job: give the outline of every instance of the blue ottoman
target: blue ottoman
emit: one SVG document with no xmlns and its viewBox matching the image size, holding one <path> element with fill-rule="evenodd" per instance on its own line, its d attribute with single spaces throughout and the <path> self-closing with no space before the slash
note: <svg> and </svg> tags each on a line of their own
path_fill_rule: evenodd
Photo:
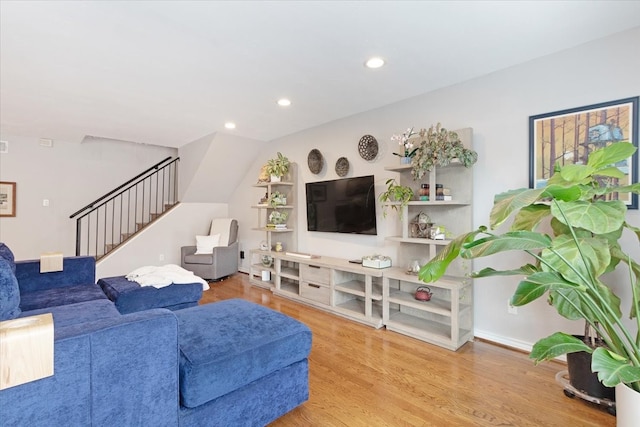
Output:
<svg viewBox="0 0 640 427">
<path fill-rule="evenodd" d="M 310 329 L 301 322 L 268 308 L 239 299 L 233 299 L 176 311 L 174 315 L 178 318 L 180 357 L 180 388 L 181 404 L 186 410 L 209 411 L 214 412 L 217 400 L 240 399 L 248 400 L 255 404 L 255 415 L 260 412 L 263 425 L 308 399 L 308 358 L 311 348 L 312 335 Z M 216 425 L 231 425 L 237 421 L 232 414 L 222 414 L 218 411 Z M 276 396 L 279 390 L 286 390 L 285 396 Z"/>
<path fill-rule="evenodd" d="M 166 308 L 172 310 L 176 310 L 196 306 L 201 298 L 203 290 L 203 285 L 199 283 L 183 284 L 174 284 L 161 288 L 156 288 L 152 286 L 140 286 L 137 282 L 130 281 L 123 276 L 117 276 L 115 277 L 103 278 L 98 281 L 98 284 L 109 299 L 115 303 L 116 307 L 121 314 L 136 312 L 156 308 Z"/>
</svg>

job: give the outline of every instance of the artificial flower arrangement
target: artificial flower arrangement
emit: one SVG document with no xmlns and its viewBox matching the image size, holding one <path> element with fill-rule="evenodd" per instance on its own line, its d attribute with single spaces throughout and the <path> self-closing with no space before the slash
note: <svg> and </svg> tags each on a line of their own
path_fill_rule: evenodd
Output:
<svg viewBox="0 0 640 427">
<path fill-rule="evenodd" d="M 405 132 L 400 135 L 395 134 L 391 136 L 391 141 L 397 141 L 399 145 L 403 147 L 403 151 L 399 153 L 392 153 L 395 155 L 400 157 L 411 158 L 414 156 L 418 148 L 414 148 L 414 144 L 410 140 L 411 137 L 417 134 L 413 130 L 413 128 L 408 128 Z"/>
</svg>

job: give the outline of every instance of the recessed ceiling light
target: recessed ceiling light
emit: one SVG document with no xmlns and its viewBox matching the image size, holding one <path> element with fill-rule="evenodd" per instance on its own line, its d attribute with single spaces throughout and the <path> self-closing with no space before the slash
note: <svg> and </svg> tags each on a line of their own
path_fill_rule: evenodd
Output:
<svg viewBox="0 0 640 427">
<path fill-rule="evenodd" d="M 378 57 L 372 57 L 365 62 L 365 66 L 373 69 L 382 67 L 385 63 L 385 62 L 382 58 Z"/>
<path fill-rule="evenodd" d="M 279 106 L 286 107 L 291 105 L 291 101 L 289 99 L 285 98 L 282 98 L 278 100 L 277 103 Z"/>
<path fill-rule="evenodd" d="M 226 122 L 224 126 L 225 126 L 226 129 L 234 129 L 236 128 L 236 124 L 232 122 Z"/>
</svg>

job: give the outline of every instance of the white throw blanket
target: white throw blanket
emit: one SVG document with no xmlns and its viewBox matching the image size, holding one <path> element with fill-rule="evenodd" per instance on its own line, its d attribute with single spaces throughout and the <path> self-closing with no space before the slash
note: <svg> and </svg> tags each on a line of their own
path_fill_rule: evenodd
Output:
<svg viewBox="0 0 640 427">
<path fill-rule="evenodd" d="M 134 281 L 138 283 L 142 286 L 152 286 L 156 288 L 162 288 L 174 284 L 202 283 L 204 292 L 209 289 L 209 285 L 205 280 L 191 272 L 177 265 L 172 264 L 168 264 L 163 266 L 147 266 L 138 268 L 125 276 L 129 281 Z"/>
</svg>

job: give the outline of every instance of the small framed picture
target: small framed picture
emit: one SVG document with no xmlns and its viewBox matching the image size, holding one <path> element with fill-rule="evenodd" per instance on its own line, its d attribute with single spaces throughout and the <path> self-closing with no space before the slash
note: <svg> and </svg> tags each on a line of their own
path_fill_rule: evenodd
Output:
<svg viewBox="0 0 640 427">
<path fill-rule="evenodd" d="M 16 182 L 6 182 L 0 181 L 0 217 L 16 217 Z"/>
</svg>

